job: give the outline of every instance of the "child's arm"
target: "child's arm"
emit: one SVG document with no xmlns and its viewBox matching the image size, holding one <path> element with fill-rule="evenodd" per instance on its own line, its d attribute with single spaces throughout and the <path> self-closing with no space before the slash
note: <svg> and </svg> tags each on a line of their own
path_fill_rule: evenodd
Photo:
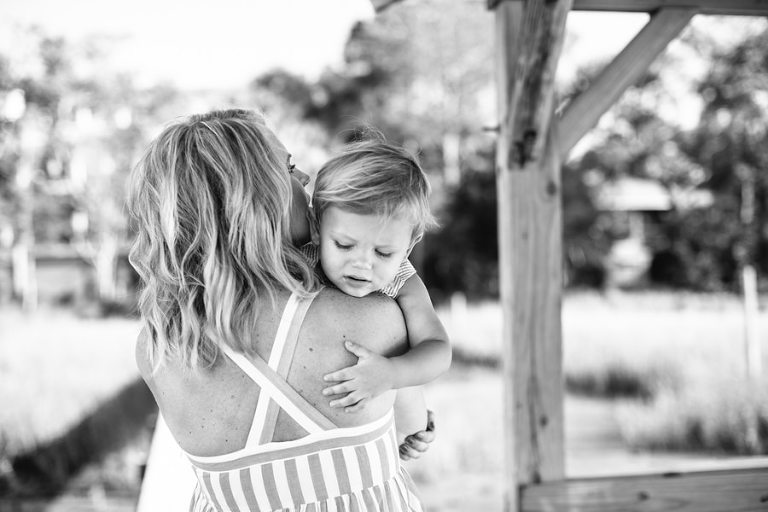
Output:
<svg viewBox="0 0 768 512">
<path fill-rule="evenodd" d="M 396 366 L 396 374 L 394 380 L 394 389 L 426 384 L 447 371 L 451 363 L 452 353 L 447 334 L 435 311 L 426 288 L 418 275 L 413 275 L 405 283 L 396 299 L 405 319 L 411 349 L 404 354 L 390 359 Z"/>
<path fill-rule="evenodd" d="M 367 400 L 391 389 L 397 389 L 424 384 L 434 379 L 447 370 L 450 365 L 452 354 L 446 333 L 435 312 L 425 286 L 418 275 L 413 275 L 405 283 L 398 294 L 397 301 L 405 318 L 411 349 L 403 355 L 389 358 L 376 354 L 353 342 L 345 341 L 345 347 L 359 358 L 355 366 L 348 367 L 325 376 L 324 380 L 331 382 L 341 382 L 323 390 L 324 396 L 346 394 L 343 398 L 337 399 L 330 402 L 331 407 L 345 407 L 346 412 L 354 412 L 363 408 Z"/>
</svg>

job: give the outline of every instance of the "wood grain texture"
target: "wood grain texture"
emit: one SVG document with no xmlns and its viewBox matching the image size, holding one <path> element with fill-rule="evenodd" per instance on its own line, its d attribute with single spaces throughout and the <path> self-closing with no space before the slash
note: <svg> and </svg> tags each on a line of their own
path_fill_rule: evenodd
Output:
<svg viewBox="0 0 768 512">
<path fill-rule="evenodd" d="M 653 61 L 666 48 L 670 41 L 676 38 L 696 13 L 696 9 L 664 8 L 653 15 L 648 23 L 599 75 L 587 90 L 571 101 L 558 124 L 561 158 L 565 158 L 574 145 L 591 129 L 596 125 L 602 115 L 611 108 L 624 91 L 640 79 Z"/>
<path fill-rule="evenodd" d="M 561 324 L 562 277 L 561 273 L 562 223 L 560 184 L 560 161 L 556 143 L 549 138 L 554 90 L 554 71 L 561 48 L 569 2 L 515 1 L 501 3 L 496 10 L 497 70 L 500 132 L 497 151 L 497 190 L 499 211 L 500 281 L 503 317 L 503 347 L 505 402 L 505 460 L 509 486 L 506 490 L 506 510 L 519 511 L 518 485 L 564 478 L 564 454 Z M 532 141 L 523 136 L 535 132 Z"/>
<path fill-rule="evenodd" d="M 374 8 L 374 9 L 377 14 L 382 12 L 393 5 L 404 0 L 369 0 Z"/>
<path fill-rule="evenodd" d="M 573 0 L 572 10 L 587 11 L 643 12 L 652 12 L 664 8 L 693 8 L 704 14 L 731 15 L 742 15 L 763 16 L 768 15 L 768 0 Z M 490 11 L 505 0 L 487 0 L 487 6 Z"/>
<path fill-rule="evenodd" d="M 517 511 L 520 498 L 518 491 L 518 472 L 516 436 L 523 434 L 517 430 L 514 400 L 516 389 L 514 381 L 510 377 L 513 371 L 510 364 L 516 358 L 512 335 L 513 326 L 509 319 L 513 317 L 513 274 L 514 259 L 511 248 L 512 216 L 511 191 L 513 187 L 509 173 L 505 172 L 506 160 L 500 155 L 506 155 L 511 141 L 504 133 L 500 133 L 497 142 L 497 190 L 500 290 L 502 312 L 504 317 L 502 327 L 502 359 L 504 375 L 504 442 L 505 480 L 504 511 L 509 512 Z M 518 53 L 519 34 L 522 21 L 522 2 L 506 2 L 497 8 L 495 32 L 497 88 L 497 102 L 499 113 L 499 126 L 501 126 L 507 109 L 508 88 L 511 81 L 515 57 Z"/>
<path fill-rule="evenodd" d="M 509 13 L 508 5 L 523 4 L 516 8 L 523 20 L 515 23 L 518 28 L 515 33 L 517 40 L 515 54 L 507 53 L 508 57 L 504 63 L 506 83 L 499 86 L 506 96 L 500 105 L 501 134 L 511 142 L 505 146 L 505 167 L 509 169 L 520 169 L 530 162 L 542 163 L 553 110 L 555 74 L 564 39 L 566 18 L 570 9 L 571 0 L 517 0 L 501 4 L 497 10 L 497 19 L 504 20 L 503 13 Z"/>
<path fill-rule="evenodd" d="M 630 12 L 651 12 L 664 8 L 693 8 L 704 14 L 735 15 L 750 15 L 761 16 L 768 15 L 768 0 L 573 0 L 573 10 L 584 10 Z"/>
<path fill-rule="evenodd" d="M 533 485 L 522 489 L 522 512 L 557 512 L 578 511 L 601 512 L 707 512 L 755 512 L 768 510 L 768 468 L 661 475 L 574 480 Z"/>
</svg>

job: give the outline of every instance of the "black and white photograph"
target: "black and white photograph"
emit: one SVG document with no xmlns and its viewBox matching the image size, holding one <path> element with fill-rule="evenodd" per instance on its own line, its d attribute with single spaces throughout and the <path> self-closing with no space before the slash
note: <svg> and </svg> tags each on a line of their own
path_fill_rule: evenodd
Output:
<svg viewBox="0 0 768 512">
<path fill-rule="evenodd" d="M 768 0 L 133 0 L 3 0 L 0 4 L 0 512 L 768 512 Z"/>
</svg>

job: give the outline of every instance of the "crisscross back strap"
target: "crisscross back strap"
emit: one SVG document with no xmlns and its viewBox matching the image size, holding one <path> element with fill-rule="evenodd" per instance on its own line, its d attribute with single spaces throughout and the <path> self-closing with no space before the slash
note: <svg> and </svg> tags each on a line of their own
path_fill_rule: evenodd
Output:
<svg viewBox="0 0 768 512">
<path fill-rule="evenodd" d="M 246 446 L 256 443 L 263 443 L 271 441 L 273 435 L 277 417 L 280 409 L 284 410 L 297 424 L 310 433 L 336 428 L 335 424 L 321 413 L 289 385 L 286 379 L 292 360 L 302 322 L 314 296 L 302 301 L 292 294 L 284 311 L 269 358 L 270 365 L 255 353 L 252 360 L 225 345 L 221 347 L 225 354 L 261 388 L 253 421 Z"/>
<path fill-rule="evenodd" d="M 283 350 L 288 333 L 299 304 L 299 299 L 297 295 L 291 293 L 284 308 L 267 361 L 270 368 L 276 371 L 278 361 Z M 266 392 L 262 392 L 256 406 L 250 430 L 247 437 L 246 446 L 249 446 L 260 443 L 263 437 L 263 429 L 269 415 L 276 415 L 278 407 L 276 403 Z"/>
<path fill-rule="evenodd" d="M 300 330 L 307 312 L 317 294 L 315 294 L 298 302 L 289 325 L 287 326 L 286 333 L 279 346 L 276 342 L 270 355 L 269 366 L 274 369 L 281 378 L 286 381 L 292 364 Z M 270 399 L 259 440 L 260 444 L 272 441 L 280 407 L 275 400 Z M 310 405 L 314 412 L 318 411 Z"/>
<path fill-rule="evenodd" d="M 330 428 L 335 428 L 335 425 L 318 411 L 302 397 L 283 379 L 274 372 L 259 356 L 249 359 L 242 354 L 234 352 L 231 348 L 227 347 L 223 350 L 261 389 L 259 400 L 272 399 L 302 427 L 310 433 L 317 432 Z"/>
</svg>

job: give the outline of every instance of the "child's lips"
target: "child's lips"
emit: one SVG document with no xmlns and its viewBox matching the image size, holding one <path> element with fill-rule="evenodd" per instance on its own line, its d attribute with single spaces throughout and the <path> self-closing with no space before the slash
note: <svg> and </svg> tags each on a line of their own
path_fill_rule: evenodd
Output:
<svg viewBox="0 0 768 512">
<path fill-rule="evenodd" d="M 345 276 L 345 279 L 349 282 L 354 285 L 362 286 L 370 283 L 370 280 L 356 276 Z"/>
</svg>

